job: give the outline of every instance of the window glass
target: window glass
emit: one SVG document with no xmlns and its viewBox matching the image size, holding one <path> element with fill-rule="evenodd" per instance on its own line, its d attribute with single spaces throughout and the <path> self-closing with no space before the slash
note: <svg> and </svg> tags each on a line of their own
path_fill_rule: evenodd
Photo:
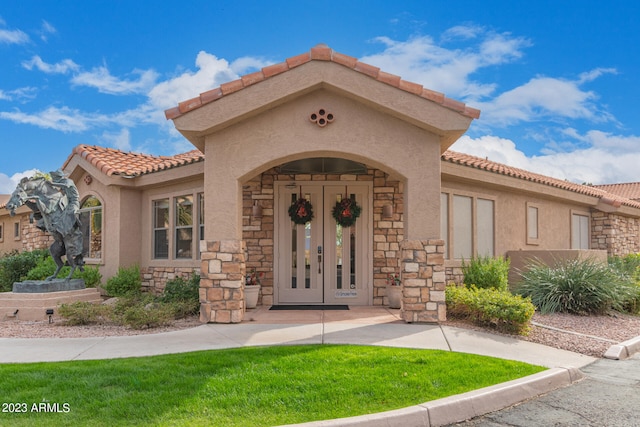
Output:
<svg viewBox="0 0 640 427">
<path fill-rule="evenodd" d="M 192 258 L 193 227 L 193 195 L 175 197 L 175 258 Z"/>
<path fill-rule="evenodd" d="M 164 199 L 153 201 L 153 210 L 154 222 L 153 226 L 154 230 L 153 241 L 153 257 L 157 259 L 167 259 L 169 255 L 168 228 L 169 226 L 169 199 Z"/>
<path fill-rule="evenodd" d="M 527 238 L 533 240 L 538 239 L 538 208 L 533 206 L 528 206 L 527 211 Z"/>
<path fill-rule="evenodd" d="M 79 216 L 83 238 L 83 257 L 88 258 L 101 258 L 102 254 L 102 206 L 100 201 L 94 196 L 89 196 L 82 204 L 79 212 Z"/>
<path fill-rule="evenodd" d="M 572 249 L 589 249 L 590 246 L 589 241 L 589 217 L 585 215 L 573 214 L 572 217 L 572 243 L 571 245 Z"/>
<path fill-rule="evenodd" d="M 454 195 L 453 200 L 453 257 L 457 259 L 467 259 L 471 258 L 473 254 L 472 249 L 473 230 L 472 225 L 472 197 Z"/>
<path fill-rule="evenodd" d="M 477 249 L 477 255 L 483 257 L 485 256 L 494 257 L 494 203 L 492 200 L 482 199 L 477 199 L 477 228 L 478 232 Z"/>
</svg>

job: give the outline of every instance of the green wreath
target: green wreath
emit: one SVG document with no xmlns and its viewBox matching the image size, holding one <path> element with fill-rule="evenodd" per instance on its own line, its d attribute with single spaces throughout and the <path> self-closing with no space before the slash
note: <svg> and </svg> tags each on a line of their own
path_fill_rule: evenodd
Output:
<svg viewBox="0 0 640 427">
<path fill-rule="evenodd" d="M 307 199 L 303 198 L 299 198 L 288 208 L 288 213 L 292 221 L 296 224 L 305 224 L 310 221 L 313 217 L 313 208 L 311 203 Z"/>
<path fill-rule="evenodd" d="M 354 224 L 361 213 L 361 208 L 356 201 L 349 198 L 345 198 L 338 202 L 337 202 L 332 211 L 332 215 L 338 224 L 344 227 L 349 227 Z"/>
</svg>

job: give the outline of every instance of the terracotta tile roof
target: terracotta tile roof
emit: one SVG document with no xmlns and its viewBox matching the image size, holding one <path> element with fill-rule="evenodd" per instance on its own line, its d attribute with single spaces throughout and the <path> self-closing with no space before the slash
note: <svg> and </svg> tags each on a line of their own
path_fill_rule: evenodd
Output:
<svg viewBox="0 0 640 427">
<path fill-rule="evenodd" d="M 635 208 L 640 208 L 640 202 L 603 188 L 603 186 L 595 186 L 583 185 L 570 182 L 527 171 L 522 169 L 512 167 L 486 159 L 462 153 L 447 150 L 441 157 L 443 161 L 476 168 L 482 170 L 516 178 L 549 186 L 589 196 L 600 198 L 602 202 L 615 206 L 625 205 Z M 640 189 L 640 184 L 637 184 L 639 189 Z"/>
<path fill-rule="evenodd" d="M 620 183 L 616 184 L 594 185 L 595 187 L 616 195 L 633 200 L 640 201 L 640 182 L 636 182 L 634 183 Z"/>
<path fill-rule="evenodd" d="M 198 162 L 204 161 L 204 154 L 198 150 L 194 150 L 173 156 L 155 156 L 146 154 L 127 152 L 115 149 L 97 146 L 79 145 L 73 149 L 72 153 L 64 164 L 63 169 L 74 155 L 78 155 L 85 159 L 107 176 L 117 175 L 130 176 L 138 176 Z"/>
<path fill-rule="evenodd" d="M 480 117 L 480 110 L 472 108 L 461 102 L 445 97 L 444 94 L 427 89 L 421 85 L 403 80 L 398 76 L 381 71 L 378 67 L 363 63 L 352 57 L 334 51 L 325 45 L 320 44 L 314 47 L 307 53 L 288 58 L 283 62 L 264 67 L 259 71 L 243 76 L 237 80 L 221 84 L 218 88 L 202 93 L 197 97 L 181 102 L 178 106 L 165 111 L 166 119 L 174 119 L 190 111 L 221 98 L 227 95 L 304 64 L 313 60 L 330 61 L 341 65 L 359 72 L 386 84 L 422 97 L 469 117 L 476 119 Z"/>
</svg>

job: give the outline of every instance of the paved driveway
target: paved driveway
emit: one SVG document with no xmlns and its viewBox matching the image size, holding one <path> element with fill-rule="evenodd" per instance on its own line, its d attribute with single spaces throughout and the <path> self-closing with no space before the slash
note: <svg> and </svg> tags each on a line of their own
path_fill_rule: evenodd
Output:
<svg viewBox="0 0 640 427">
<path fill-rule="evenodd" d="M 467 427 L 493 427 L 506 426 L 513 427 L 586 426 L 627 427 L 640 425 L 640 353 L 627 360 L 615 360 L 601 359 L 580 369 L 587 377 L 583 380 L 567 387 L 553 391 L 545 395 L 515 406 L 457 425 Z"/>
</svg>

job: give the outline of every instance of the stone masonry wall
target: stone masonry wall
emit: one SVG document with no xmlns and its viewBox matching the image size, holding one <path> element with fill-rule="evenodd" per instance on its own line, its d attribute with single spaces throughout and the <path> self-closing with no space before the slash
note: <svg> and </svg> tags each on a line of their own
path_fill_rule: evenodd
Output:
<svg viewBox="0 0 640 427">
<path fill-rule="evenodd" d="M 23 251 L 31 251 L 37 249 L 48 249 L 55 239 L 50 235 L 38 229 L 35 225 L 35 223 L 30 223 L 27 215 L 22 221 L 21 219 L 22 245 Z"/>
<path fill-rule="evenodd" d="M 188 281 L 193 273 L 200 274 L 200 268 L 184 267 L 141 267 L 142 285 L 143 291 L 153 293 L 157 295 L 163 292 L 167 282 L 181 276 Z"/>
<path fill-rule="evenodd" d="M 599 211 L 593 211 L 591 218 L 591 249 L 595 249 L 606 250 L 609 256 L 623 256 L 629 254 L 640 252 L 640 219 L 626 217 L 612 213 L 607 213 Z"/>
<path fill-rule="evenodd" d="M 246 269 L 248 274 L 254 270 L 262 274 L 260 304 L 269 306 L 274 303 L 273 271 L 274 259 L 274 181 L 294 181 L 298 182 L 313 181 L 373 181 L 373 247 L 374 251 L 373 270 L 373 305 L 388 304 L 385 293 L 388 274 L 400 274 L 399 245 L 403 238 L 403 183 L 389 179 L 388 175 L 379 170 L 369 169 L 366 175 L 297 174 L 297 175 L 279 174 L 274 168 L 244 184 L 243 189 L 243 239 L 246 243 L 247 251 Z M 382 218 L 383 206 L 393 204 L 393 218 Z M 260 206 L 262 210 L 262 218 L 253 217 L 252 212 L 255 205 Z"/>
<path fill-rule="evenodd" d="M 430 240 L 404 240 L 401 244 L 403 295 L 401 314 L 404 320 L 409 323 L 418 322 L 424 322 L 429 323 L 446 321 L 446 307 L 445 294 L 446 278 L 444 268 L 444 240 L 438 239 Z"/>
</svg>

